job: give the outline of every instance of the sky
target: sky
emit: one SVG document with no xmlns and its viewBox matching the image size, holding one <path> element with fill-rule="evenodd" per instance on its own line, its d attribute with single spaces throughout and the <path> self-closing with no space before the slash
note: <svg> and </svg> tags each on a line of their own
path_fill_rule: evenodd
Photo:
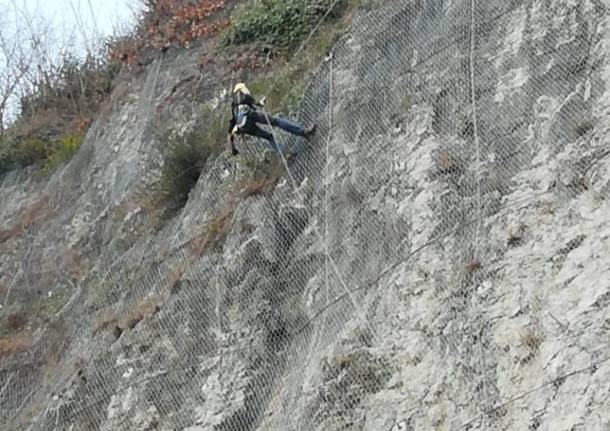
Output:
<svg viewBox="0 0 610 431">
<path fill-rule="evenodd" d="M 0 33 L 9 40 L 22 41 L 21 46 L 27 46 L 31 32 L 27 29 L 32 28 L 43 42 L 38 49 L 45 53 L 43 57 L 54 63 L 58 63 L 64 54 L 82 58 L 89 52 L 97 52 L 106 36 L 126 34 L 133 27 L 137 11 L 141 9 L 142 0 L 0 0 Z M 9 118 L 13 117 L 18 110 L 18 98 L 16 92 L 8 101 L 7 113 Z M 3 69 L 5 59 L 0 49 L 0 94 L 6 86 L 6 82 L 2 80 L 3 74 L 7 69 Z"/>
<path fill-rule="evenodd" d="M 56 34 L 75 34 L 74 38 L 70 37 L 69 41 L 79 49 L 83 49 L 89 41 L 95 39 L 94 35 L 110 36 L 118 30 L 124 32 L 133 25 L 135 12 L 141 0 L 0 0 L 0 4 L 5 3 L 14 3 L 27 12 L 31 16 L 41 18 L 52 26 Z"/>
<path fill-rule="evenodd" d="M 77 16 L 81 19 L 88 25 L 95 27 L 104 34 L 110 34 L 113 30 L 114 26 L 118 24 L 130 21 L 133 17 L 133 10 L 138 4 L 138 0 L 21 0 L 32 13 L 37 10 L 45 17 L 50 19 L 59 24 L 65 24 L 74 26 L 78 25 Z"/>
</svg>

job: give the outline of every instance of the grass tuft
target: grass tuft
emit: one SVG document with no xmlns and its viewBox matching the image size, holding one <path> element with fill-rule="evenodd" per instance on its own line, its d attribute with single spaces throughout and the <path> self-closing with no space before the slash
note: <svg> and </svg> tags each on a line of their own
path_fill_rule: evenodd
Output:
<svg viewBox="0 0 610 431">
<path fill-rule="evenodd" d="M 23 352 L 29 349 L 32 345 L 32 341 L 30 337 L 20 334 L 17 335 L 1 338 L 0 339 L 0 358 L 5 358 L 10 357 Z"/>
<path fill-rule="evenodd" d="M 158 205 L 165 208 L 164 219 L 169 219 L 176 215 L 187 203 L 192 190 L 196 185 L 209 158 L 219 153 L 222 149 L 226 131 L 226 125 L 222 123 L 222 118 L 215 113 L 209 112 L 201 116 L 194 128 L 185 134 L 180 134 L 173 130 L 165 134 L 163 141 L 164 162 L 159 180 L 155 188 L 155 199 Z"/>
</svg>

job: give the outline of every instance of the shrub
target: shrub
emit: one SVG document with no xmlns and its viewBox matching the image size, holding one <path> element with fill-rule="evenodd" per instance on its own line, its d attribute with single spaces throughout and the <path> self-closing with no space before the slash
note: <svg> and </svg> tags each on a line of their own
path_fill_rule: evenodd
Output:
<svg viewBox="0 0 610 431">
<path fill-rule="evenodd" d="M 7 325 L 9 329 L 13 332 L 21 332 L 26 326 L 28 322 L 28 318 L 26 314 L 21 312 L 16 313 L 12 313 L 7 316 Z"/>
<path fill-rule="evenodd" d="M 270 161 L 260 161 L 257 159 L 242 159 L 241 161 L 249 175 L 239 179 L 235 186 L 233 194 L 241 198 L 246 198 L 263 194 L 272 189 L 277 183 L 281 177 L 284 171 L 282 162 L 278 157 Z"/>
<path fill-rule="evenodd" d="M 107 329 L 114 328 L 115 336 L 117 339 L 123 331 L 127 329 L 134 329 L 140 322 L 152 318 L 156 313 L 160 311 L 160 305 L 162 301 L 160 297 L 154 296 L 141 299 L 126 310 L 121 313 L 117 313 L 114 309 L 110 307 L 103 310 L 97 316 L 94 330 L 94 334 Z"/>
<path fill-rule="evenodd" d="M 66 134 L 60 138 L 54 146 L 47 158 L 45 166 L 45 170 L 52 170 L 64 163 L 70 160 L 80 147 L 83 141 L 83 136 L 76 134 Z"/>
<path fill-rule="evenodd" d="M 61 152 L 53 157 L 59 159 L 50 161 L 53 166 L 65 161 L 78 147 L 81 135 L 85 132 L 113 90 L 115 81 L 120 69 L 120 63 L 111 61 L 106 49 L 86 56 L 83 60 L 70 56 L 65 57 L 57 64 L 51 64 L 34 77 L 27 91 L 20 99 L 20 112 L 17 120 L 11 128 L 12 135 L 21 138 L 13 146 L 17 152 L 14 167 L 23 167 L 45 160 L 57 149 Z M 54 147 L 59 143 L 59 148 Z M 19 158 L 20 153 L 25 153 Z"/>
<path fill-rule="evenodd" d="M 194 256 L 201 257 L 205 251 L 214 247 L 222 241 L 229 233 L 231 229 L 231 224 L 236 206 L 236 202 L 231 202 L 228 207 L 221 211 L 208 225 L 205 233 L 196 237 L 192 243 L 192 251 Z"/>
<path fill-rule="evenodd" d="M 28 315 L 24 312 L 20 311 L 16 311 L 8 314 L 5 319 L 0 320 L 0 339 L 8 337 L 10 338 L 15 337 L 18 335 L 22 335 L 27 326 L 29 322 Z"/>
<path fill-rule="evenodd" d="M 577 125 L 576 130 L 575 130 L 578 137 L 581 137 L 586 135 L 590 132 L 594 130 L 595 127 L 592 121 L 588 120 L 586 120 Z"/>
<path fill-rule="evenodd" d="M 305 89 L 305 80 L 303 74 L 292 73 L 288 68 L 274 74 L 273 73 L 266 76 L 262 76 L 252 81 L 249 85 L 250 90 L 256 95 L 261 95 L 266 94 L 268 98 L 266 108 L 271 112 L 279 111 L 285 113 L 296 112 L 300 105 L 304 95 Z"/>
<path fill-rule="evenodd" d="M 0 138 L 0 175 L 5 172 L 9 171 L 11 169 L 10 150 L 10 146 L 9 141 L 5 138 Z"/>
<path fill-rule="evenodd" d="M 1 245 L 19 236 L 23 233 L 23 229 L 22 227 L 18 225 L 8 229 L 4 229 L 0 230 L 0 245 Z"/>
<path fill-rule="evenodd" d="M 31 337 L 19 334 L 11 337 L 0 338 L 0 358 L 4 358 L 12 356 L 25 351 L 31 347 L 32 343 Z"/>
<path fill-rule="evenodd" d="M 457 158 L 454 154 L 446 149 L 440 149 L 434 156 L 437 172 L 440 174 L 458 174 L 462 173 L 464 169 L 462 161 Z"/>
<path fill-rule="evenodd" d="M 325 14 L 333 3 L 333 0 L 262 0 L 257 2 L 255 6 L 244 5 L 236 10 L 232 17 L 232 25 L 223 37 L 223 44 L 241 44 L 253 42 L 260 42 L 283 48 L 293 48 L 306 37 L 321 16 Z M 340 1 L 341 5 L 345 5 L 346 1 Z"/>
<path fill-rule="evenodd" d="M 214 20 L 210 19 L 219 11 L 225 8 L 227 0 L 197 0 L 186 4 L 178 0 L 149 0 L 144 22 L 151 46 L 162 47 L 175 43 L 185 45 L 195 40 L 206 37 L 216 32 L 228 24 L 223 20 Z"/>
<path fill-rule="evenodd" d="M 9 171 L 37 164 L 45 166 L 46 170 L 53 168 L 69 159 L 79 147 L 85 132 L 114 88 L 114 82 L 120 70 L 120 64 L 111 60 L 106 48 L 80 59 L 68 54 L 56 63 L 46 58 L 28 78 L 28 84 L 19 100 L 19 111 L 15 120 L 5 131 L 0 142 L 0 175 Z"/>
<path fill-rule="evenodd" d="M 144 10 L 136 29 L 132 35 L 114 38 L 109 44 L 110 48 L 110 58 L 114 61 L 125 63 L 131 66 L 135 65 L 148 48 L 159 49 L 164 49 L 173 45 L 180 46 L 186 46 L 195 41 L 209 37 L 216 34 L 229 25 L 228 20 L 216 16 L 226 8 L 227 0 L 194 0 L 185 2 L 184 0 L 143 0 Z"/>
<path fill-rule="evenodd" d="M 163 191 L 170 208 L 178 210 L 186 204 L 190 191 L 196 184 L 199 178 L 205 163 L 214 150 L 197 134 L 193 133 L 183 137 L 175 137 L 176 141 L 169 150 L 162 173 L 162 181 Z"/>
<path fill-rule="evenodd" d="M 278 182 L 279 176 L 267 176 L 263 177 L 258 177 L 244 183 L 240 191 L 240 196 L 246 198 L 248 197 L 261 195 L 267 192 L 273 188 Z"/>
<path fill-rule="evenodd" d="M 23 168 L 40 162 L 46 159 L 50 153 L 49 144 L 41 139 L 35 138 L 27 138 L 14 142 L 9 151 L 9 159 L 11 168 Z"/>
<path fill-rule="evenodd" d="M 157 297 L 143 299 L 134 304 L 123 316 L 119 323 L 122 328 L 134 329 L 142 320 L 147 320 L 154 316 L 160 309 L 161 298 Z"/>
<path fill-rule="evenodd" d="M 47 172 L 53 170 L 61 164 L 69 160 L 78 151 L 83 140 L 83 136 L 77 133 L 69 133 L 62 136 L 55 142 L 30 137 L 17 140 L 7 141 L 0 145 L 0 175 L 1 175 L 11 170 L 24 168 L 33 165 L 38 165 L 43 167 L 43 171 Z"/>
<path fill-rule="evenodd" d="M 168 289 L 171 294 L 176 293 L 180 288 L 181 281 L 187 269 L 183 266 L 178 266 L 170 272 L 168 277 L 167 284 Z"/>
<path fill-rule="evenodd" d="M 16 218 L 17 222 L 13 227 L 6 229 L 0 229 L 0 245 L 13 239 L 21 235 L 26 230 L 33 225 L 48 218 L 53 213 L 49 206 L 49 201 L 47 195 L 31 205 L 24 208 Z"/>
<path fill-rule="evenodd" d="M 519 341 L 520 345 L 534 352 L 538 350 L 544 340 L 542 335 L 539 330 L 531 326 L 528 326 L 519 332 Z"/>
<path fill-rule="evenodd" d="M 111 93 L 114 80 L 118 74 L 120 68 L 118 63 L 110 61 L 107 52 L 102 52 L 89 55 L 82 60 L 67 55 L 59 64 L 50 66 L 48 70 L 40 71 L 39 75 L 35 78 L 28 93 L 21 97 L 20 104 L 20 118 L 27 120 L 46 111 L 51 110 L 58 112 L 61 118 L 74 119 L 87 113 L 95 113 L 98 109 L 100 102 Z"/>
<path fill-rule="evenodd" d="M 190 192 L 197 183 L 207 160 L 213 155 L 221 151 L 226 132 L 226 128 L 220 116 L 211 112 L 202 115 L 193 129 L 185 134 L 179 134 L 174 130 L 167 132 L 162 140 L 164 157 L 164 162 L 156 192 L 156 198 L 166 210 L 166 217 L 171 217 L 181 210 L 187 203 Z"/>
<path fill-rule="evenodd" d="M 299 56 L 292 59 L 286 66 L 275 67 L 266 74 L 260 74 L 249 83 L 249 88 L 256 94 L 266 94 L 268 98 L 266 108 L 271 112 L 279 111 L 286 113 L 296 112 L 300 107 L 308 83 L 317 67 L 350 24 L 352 12 L 360 3 L 356 0 L 345 0 L 336 5 L 331 14 L 331 19 L 324 22 L 310 41 L 307 49 L 303 50 Z M 238 9 L 235 14 L 233 25 L 225 37 L 224 43 L 228 43 L 232 37 L 231 33 L 237 31 L 241 21 L 239 17 L 242 12 Z M 333 2 L 327 1 L 298 0 L 303 4 L 324 3 L 327 10 Z M 247 12 L 253 14 L 257 8 L 265 8 L 259 2 L 256 7 Z M 319 17 L 310 23 L 312 27 Z"/>
</svg>

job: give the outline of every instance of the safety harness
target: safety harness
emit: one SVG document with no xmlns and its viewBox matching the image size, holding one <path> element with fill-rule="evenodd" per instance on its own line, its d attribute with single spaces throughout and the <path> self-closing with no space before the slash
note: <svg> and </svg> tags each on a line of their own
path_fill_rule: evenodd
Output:
<svg viewBox="0 0 610 431">
<path fill-rule="evenodd" d="M 251 106 L 255 103 L 247 87 L 243 84 L 238 84 L 234 91 L 232 104 L 233 106 L 233 114 L 235 121 L 235 125 L 230 133 L 234 134 L 239 133 L 246 125 L 250 113 L 256 109 Z"/>
</svg>

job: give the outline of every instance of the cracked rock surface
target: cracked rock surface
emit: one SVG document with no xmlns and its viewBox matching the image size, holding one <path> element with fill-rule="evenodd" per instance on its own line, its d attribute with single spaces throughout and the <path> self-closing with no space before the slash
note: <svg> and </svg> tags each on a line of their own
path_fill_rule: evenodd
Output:
<svg viewBox="0 0 610 431">
<path fill-rule="evenodd" d="M 168 123 L 176 130 L 191 130 L 201 109 L 219 105 L 223 78 L 210 71 L 199 76 L 196 48 L 155 60 L 142 74 L 122 83 L 107 114 L 96 121 L 76 158 L 44 181 L 28 172 L 10 174 L 0 185 L 0 293 L 4 299 L 1 317 L 31 309 L 26 347 L 0 357 L 0 424 L 7 429 L 56 430 L 401 430 L 604 430 L 610 428 L 610 164 L 608 134 L 610 127 L 610 3 L 599 0 L 480 0 L 364 2 L 352 26 L 317 72 L 305 96 L 300 121 L 318 123 L 317 137 L 305 144 L 281 134 L 282 141 L 301 149 L 278 181 L 256 192 L 240 179 L 252 179 L 248 168 L 225 153 L 208 161 L 183 210 L 161 227 L 143 203 L 162 167 L 157 126 Z M 178 83 L 185 81 L 171 102 L 166 101 Z"/>
</svg>

